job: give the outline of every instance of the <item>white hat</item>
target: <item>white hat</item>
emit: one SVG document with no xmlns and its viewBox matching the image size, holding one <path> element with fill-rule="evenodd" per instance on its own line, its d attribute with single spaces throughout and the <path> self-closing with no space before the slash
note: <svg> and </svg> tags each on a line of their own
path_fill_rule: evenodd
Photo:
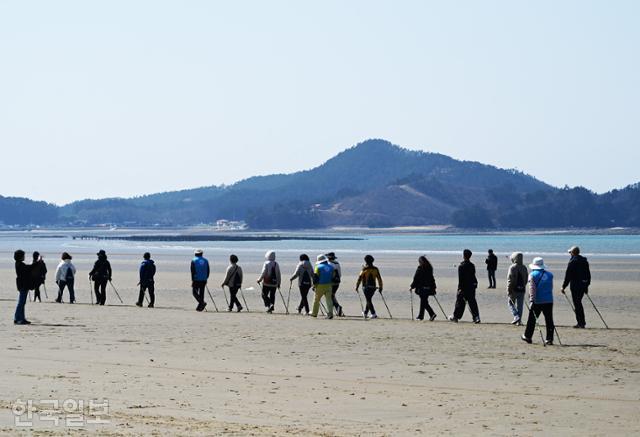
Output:
<svg viewBox="0 0 640 437">
<path fill-rule="evenodd" d="M 317 263 L 320 263 L 328 261 L 328 259 L 325 255 L 321 254 L 317 256 Z"/>
<path fill-rule="evenodd" d="M 196 255 L 201 255 L 203 254 L 203 250 L 201 249 L 196 249 L 194 253 Z"/>
<path fill-rule="evenodd" d="M 535 257 L 532 262 L 529 266 L 530 269 L 535 270 L 545 270 L 548 268 L 547 267 L 544 263 L 544 262 L 543 258 L 539 257 Z"/>
</svg>

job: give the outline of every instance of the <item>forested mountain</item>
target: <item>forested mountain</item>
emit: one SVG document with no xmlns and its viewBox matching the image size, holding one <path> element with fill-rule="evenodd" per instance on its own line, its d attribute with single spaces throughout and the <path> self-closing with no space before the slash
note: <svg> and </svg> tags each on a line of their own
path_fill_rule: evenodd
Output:
<svg viewBox="0 0 640 437">
<path fill-rule="evenodd" d="M 228 186 L 212 186 L 124 199 L 83 200 L 59 208 L 42 202 L 32 202 L 26 199 L 0 198 L 0 220 L 6 224 L 91 224 L 107 223 L 137 225 L 188 225 L 213 222 L 218 219 L 245 220 L 252 229 L 284 229 L 317 228 L 341 225 L 381 227 L 411 225 L 450 224 L 464 228 L 533 228 L 640 226 L 640 187 L 636 185 L 598 195 L 583 188 L 557 189 L 519 171 L 501 169 L 475 162 L 459 161 L 444 155 L 403 149 L 383 140 L 368 140 L 348 149 L 315 168 L 290 174 L 252 177 Z"/>
</svg>

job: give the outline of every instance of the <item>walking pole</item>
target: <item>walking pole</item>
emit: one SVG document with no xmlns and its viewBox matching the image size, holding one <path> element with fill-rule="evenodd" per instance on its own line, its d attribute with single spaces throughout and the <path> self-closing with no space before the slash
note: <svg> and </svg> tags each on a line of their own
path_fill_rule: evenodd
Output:
<svg viewBox="0 0 640 437">
<path fill-rule="evenodd" d="M 244 303 L 245 303 L 245 307 L 247 310 L 247 312 L 250 312 L 249 308 L 246 301 L 245 297 L 242 290 L 242 287 L 240 287 L 240 293 Z M 247 288 L 247 290 L 253 290 L 253 287 L 249 287 L 251 288 Z"/>
<path fill-rule="evenodd" d="M 437 303 L 441 310 L 445 318 L 446 320 L 447 318 L 447 316 L 443 308 L 437 298 L 435 294 L 434 293 L 433 297 Z"/>
<path fill-rule="evenodd" d="M 538 327 L 542 342 L 544 347 L 546 347 L 546 344 L 544 336 L 542 332 L 541 328 L 538 323 L 538 318 L 535 313 L 534 311 L 533 313 L 531 306 L 525 301 L 525 303 L 530 314 L 533 314 L 535 322 L 535 326 Z"/>
<path fill-rule="evenodd" d="M 569 298 L 566 294 L 567 293 L 563 292 L 562 293 L 565 297 L 571 308 L 574 313 L 575 313 L 575 306 L 574 308 L 573 304 Z"/>
<path fill-rule="evenodd" d="M 287 314 L 289 314 L 288 306 L 284 299 L 284 297 L 279 287 L 277 288 L 282 300 L 285 307 L 286 313 Z"/>
<path fill-rule="evenodd" d="M 363 317 L 365 320 L 367 319 L 365 313 L 364 307 L 361 296 L 360 297 L 359 291 L 357 288 L 355 291 L 359 298 L 359 300 L 361 307 Z"/>
<path fill-rule="evenodd" d="M 217 311 L 215 312 L 219 312 L 218 308 L 216 304 L 212 294 L 209 289 L 208 285 L 205 285 L 208 293 L 213 303 L 214 307 L 214 309 Z"/>
<path fill-rule="evenodd" d="M 290 281 L 290 285 L 288 293 L 287 303 L 287 307 L 288 307 L 290 303 L 290 299 L 292 286 L 292 281 Z"/>
<path fill-rule="evenodd" d="M 607 330 L 608 329 L 609 329 L 608 325 L 606 323 L 601 314 L 595 305 L 593 301 L 590 297 L 588 293 L 585 293 L 595 310 L 601 319 Z"/>
<path fill-rule="evenodd" d="M 410 295 L 411 307 L 411 319 L 414 320 L 414 313 L 413 298 L 413 294 L 411 288 L 409 291 Z"/>
<path fill-rule="evenodd" d="M 124 303 L 119 294 L 117 290 L 114 285 L 113 285 L 111 281 L 109 281 L 109 283 L 112 287 L 116 294 L 122 304 Z"/>
<path fill-rule="evenodd" d="M 93 297 L 93 288 L 91 279 L 89 276 L 90 289 L 91 304 L 93 305 L 94 304 Z"/>
<path fill-rule="evenodd" d="M 46 283 L 43 282 L 43 287 L 45 295 L 45 298 L 48 299 L 48 296 L 46 287 Z"/>
<path fill-rule="evenodd" d="M 224 286 L 222 286 L 223 293 L 225 298 L 226 304 L 227 302 L 227 307 L 230 307 L 230 304 L 226 294 L 226 291 Z"/>
<path fill-rule="evenodd" d="M 392 319 L 392 316 L 390 311 L 383 294 L 381 290 L 380 289 L 378 290 L 382 298 L 384 304 L 388 312 L 390 319 Z"/>
</svg>

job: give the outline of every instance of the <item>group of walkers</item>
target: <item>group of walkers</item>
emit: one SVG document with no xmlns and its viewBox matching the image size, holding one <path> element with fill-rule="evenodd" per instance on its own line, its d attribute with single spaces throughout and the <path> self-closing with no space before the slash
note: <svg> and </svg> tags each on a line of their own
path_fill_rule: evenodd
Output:
<svg viewBox="0 0 640 437">
<path fill-rule="evenodd" d="M 526 297 L 527 283 L 529 290 L 528 303 L 529 315 L 522 339 L 530 344 L 540 314 L 544 315 L 546 328 L 545 344 L 553 344 L 555 327 L 553 320 L 553 274 L 540 257 L 536 257 L 529 266 L 531 273 L 525 266 L 522 253 L 516 252 L 511 255 L 507 278 L 507 305 L 513 317 L 512 325 L 521 325 Z M 295 280 L 301 297 L 296 311 L 316 318 L 322 309 L 328 319 L 345 314 L 336 296 L 342 280 L 342 269 L 334 252 L 318 255 L 314 266 L 307 254 L 301 254 L 294 272 L 290 279 L 289 295 Z M 25 251 L 17 250 L 14 255 L 17 278 L 16 283 L 19 294 L 14 320 L 14 324 L 28 324 L 24 309 L 30 290 L 34 290 L 34 301 L 41 301 L 40 287 L 45 286 L 47 268 L 41 255 L 34 251 L 32 264 L 25 264 Z M 586 324 L 582 299 L 587 294 L 591 279 L 588 260 L 581 255 L 579 247 L 572 247 L 569 251 L 571 257 L 561 289 L 564 295 L 570 287 L 572 307 L 575 312 L 577 323 L 573 328 L 585 328 Z M 468 306 L 474 323 L 481 323 L 476 294 L 478 283 L 475 266 L 471 261 L 472 252 L 465 248 L 462 261 L 458 267 L 458 283 L 454 311 L 447 319 L 458 323 Z M 431 322 L 438 316 L 429 303 L 429 297 L 435 297 L 437 288 L 433 267 L 425 256 L 420 256 L 409 290 L 419 296 L 419 310 L 416 320 L 424 320 L 426 311 Z M 359 294 L 360 286 L 366 301 L 362 306 L 362 317 L 372 319 L 378 318 L 373 301 L 376 291 L 383 294 L 383 281 L 379 270 L 374 264 L 374 256 L 366 255 L 354 289 Z M 275 310 L 277 292 L 285 300 L 280 290 L 282 279 L 275 251 L 268 251 L 257 282 L 261 288 L 261 295 L 266 313 L 271 313 Z M 212 269 L 202 250 L 197 249 L 190 266 L 193 297 L 197 302 L 196 311 L 206 310 L 205 292 Z M 106 305 L 107 286 L 112 280 L 112 269 L 104 250 L 100 250 L 88 279 L 92 282 L 97 304 Z M 230 294 L 227 310 L 241 312 L 244 308 L 237 296 L 239 292 L 242 297 L 243 272 L 236 255 L 231 255 L 221 287 L 228 287 Z M 147 251 L 139 268 L 139 294 L 136 305 L 141 307 L 148 291 L 148 307 L 153 309 L 155 301 L 155 281 L 156 265 Z M 68 288 L 70 304 L 75 302 L 74 282 L 77 273 L 70 254 L 64 252 L 56 269 L 55 279 L 58 286 L 57 302 L 61 304 L 64 290 Z M 490 249 L 486 261 L 490 288 L 497 288 L 495 276 L 498 264 L 497 256 Z M 309 306 L 308 295 L 314 289 L 313 305 Z"/>
</svg>

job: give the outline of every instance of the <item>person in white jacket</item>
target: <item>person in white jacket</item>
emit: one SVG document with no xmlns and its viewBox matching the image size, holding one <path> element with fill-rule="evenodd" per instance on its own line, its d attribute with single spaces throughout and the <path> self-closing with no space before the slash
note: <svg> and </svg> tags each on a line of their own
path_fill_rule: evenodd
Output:
<svg viewBox="0 0 640 437">
<path fill-rule="evenodd" d="M 75 303 L 74 281 L 76 272 L 76 268 L 71 262 L 72 256 L 66 252 L 64 252 L 61 257 L 61 261 L 58 265 L 56 271 L 55 279 L 59 289 L 56 301 L 58 303 L 62 303 L 62 299 L 64 288 L 67 287 L 69 291 L 70 303 Z"/>
<path fill-rule="evenodd" d="M 301 254 L 299 258 L 300 260 L 293 275 L 290 279 L 292 283 L 297 277 L 298 281 L 298 286 L 300 291 L 301 299 L 300 303 L 297 308 L 298 314 L 305 310 L 305 315 L 309 315 L 308 293 L 313 284 L 314 272 L 314 268 L 310 261 L 309 257 L 305 254 Z"/>
<path fill-rule="evenodd" d="M 274 251 L 268 251 L 265 255 L 266 260 L 263 266 L 261 274 L 257 281 L 262 287 L 262 298 L 267 312 L 271 314 L 274 310 L 276 296 L 276 291 L 281 287 L 281 275 L 279 266 L 276 260 L 276 255 Z"/>
</svg>

